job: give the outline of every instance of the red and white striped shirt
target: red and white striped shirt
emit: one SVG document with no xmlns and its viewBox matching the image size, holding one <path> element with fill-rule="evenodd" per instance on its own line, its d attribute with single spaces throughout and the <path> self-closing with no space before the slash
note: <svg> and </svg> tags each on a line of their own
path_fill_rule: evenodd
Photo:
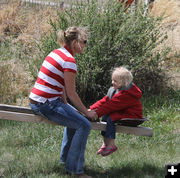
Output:
<svg viewBox="0 0 180 178">
<path fill-rule="evenodd" d="M 57 49 L 56 49 L 49 54 L 45 59 L 42 65 L 36 81 L 34 86 L 30 94 L 29 98 L 38 102 L 44 103 L 46 100 L 50 100 L 50 101 L 62 96 L 63 92 L 63 88 L 65 87 L 64 80 L 64 73 L 65 71 L 69 71 L 75 73 L 77 72 L 77 67 L 75 59 L 73 56 L 72 51 L 65 46 L 65 47 Z"/>
</svg>

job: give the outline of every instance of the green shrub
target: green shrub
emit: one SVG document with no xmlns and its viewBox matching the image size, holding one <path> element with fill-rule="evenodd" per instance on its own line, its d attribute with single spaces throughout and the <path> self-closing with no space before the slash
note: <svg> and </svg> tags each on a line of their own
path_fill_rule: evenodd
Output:
<svg viewBox="0 0 180 178">
<path fill-rule="evenodd" d="M 161 18 L 154 18 L 149 15 L 144 15 L 144 9 L 141 5 L 136 11 L 130 11 L 124 12 L 124 6 L 116 0 L 114 1 L 110 1 L 101 8 L 99 6 L 94 0 L 90 1 L 89 2 L 88 6 L 77 6 L 59 13 L 58 21 L 54 22 L 50 21 L 51 24 L 54 30 L 49 37 L 43 38 L 41 47 L 43 58 L 52 50 L 58 47 L 56 40 L 56 32 L 59 28 L 64 30 L 70 26 L 86 26 L 90 34 L 88 45 L 83 54 L 75 56 L 78 64 L 77 88 L 80 95 L 83 100 L 89 103 L 103 96 L 111 84 L 111 71 L 114 67 L 123 65 L 126 66 L 133 71 L 134 81 L 144 92 L 159 93 L 165 85 L 166 78 L 162 66 L 163 62 L 168 59 L 167 55 L 170 50 L 164 47 L 159 48 L 158 46 L 162 43 L 166 36 L 161 29 Z"/>
</svg>

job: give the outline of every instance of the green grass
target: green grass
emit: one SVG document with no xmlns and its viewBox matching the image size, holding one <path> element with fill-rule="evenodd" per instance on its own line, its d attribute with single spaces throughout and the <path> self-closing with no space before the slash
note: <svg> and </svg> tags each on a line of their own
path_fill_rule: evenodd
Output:
<svg viewBox="0 0 180 178">
<path fill-rule="evenodd" d="M 180 114 L 178 110 L 179 106 L 179 92 L 176 95 L 163 97 L 161 96 L 157 97 L 144 97 L 143 101 L 144 109 L 144 116 L 150 118 L 150 121 L 143 124 L 145 126 L 153 128 L 154 132 L 153 137 L 139 137 L 131 135 L 121 134 L 117 134 L 116 143 L 118 147 L 118 151 L 107 157 L 97 156 L 96 153 L 102 142 L 102 138 L 99 132 L 92 130 L 89 137 L 86 152 L 85 171 L 90 175 L 97 178 L 126 178 L 161 178 L 165 176 L 165 165 L 169 163 L 176 163 L 180 162 L 179 154 L 180 150 L 179 144 L 180 142 Z M 26 123 L 11 121 L 0 121 L 0 177 L 13 178 L 25 177 L 32 178 L 42 178 L 46 177 L 50 178 L 63 177 L 71 177 L 65 174 L 64 167 L 59 165 L 59 156 L 61 143 L 63 132 L 63 127 L 49 125 Z"/>
</svg>

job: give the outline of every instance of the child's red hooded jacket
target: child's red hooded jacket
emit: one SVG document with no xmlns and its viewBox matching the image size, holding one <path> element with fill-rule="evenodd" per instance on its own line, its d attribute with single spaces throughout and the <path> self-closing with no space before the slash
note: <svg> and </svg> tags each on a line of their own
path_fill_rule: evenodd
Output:
<svg viewBox="0 0 180 178">
<path fill-rule="evenodd" d="M 142 93 L 140 89 L 134 84 L 129 84 L 131 85 L 127 88 L 122 88 L 117 91 L 117 93 L 112 96 L 112 99 L 107 93 L 108 96 L 103 97 L 103 98 L 92 105 L 90 107 L 91 110 L 96 109 L 97 109 L 96 112 L 99 118 L 100 117 L 104 115 L 109 115 L 112 121 L 117 121 L 123 118 L 141 118 L 143 117 L 142 112 L 142 105 L 140 99 L 142 97 Z M 108 93 L 113 90 L 116 91 L 112 88 L 114 87 L 111 87 L 108 92 Z"/>
</svg>

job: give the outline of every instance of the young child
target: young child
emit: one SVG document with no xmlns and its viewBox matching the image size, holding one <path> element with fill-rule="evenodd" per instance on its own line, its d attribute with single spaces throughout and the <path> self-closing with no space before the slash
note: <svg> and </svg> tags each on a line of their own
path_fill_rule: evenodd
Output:
<svg viewBox="0 0 180 178">
<path fill-rule="evenodd" d="M 115 125 L 115 121 L 117 121 L 123 118 L 138 118 L 142 119 L 142 105 L 140 99 L 142 97 L 142 93 L 140 89 L 133 83 L 132 84 L 133 77 L 131 72 L 124 67 L 118 67 L 113 70 L 112 75 L 112 84 L 113 86 L 109 88 L 107 95 L 92 105 L 90 107 L 91 110 L 95 110 L 98 116 L 99 117 L 103 116 L 101 120 L 107 122 L 106 132 L 102 131 L 101 133 L 104 138 L 104 141 L 101 147 L 98 151 L 97 154 L 101 154 L 102 156 L 106 156 L 116 151 L 117 149 L 116 145 L 115 144 L 115 132 L 116 134 Z"/>
</svg>

